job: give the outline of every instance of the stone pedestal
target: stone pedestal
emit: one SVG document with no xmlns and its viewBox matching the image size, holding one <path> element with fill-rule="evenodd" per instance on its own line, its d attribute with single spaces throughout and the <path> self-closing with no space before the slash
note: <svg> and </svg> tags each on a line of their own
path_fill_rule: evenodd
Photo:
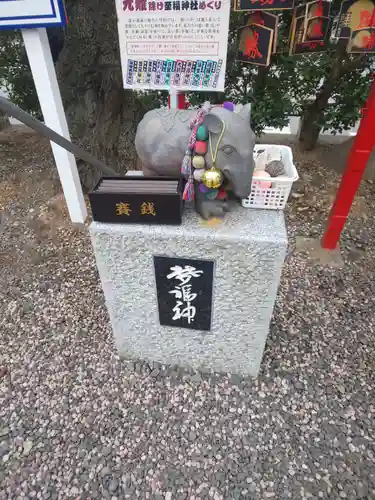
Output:
<svg viewBox="0 0 375 500">
<path fill-rule="evenodd" d="M 169 364 L 188 366 L 204 371 L 217 371 L 256 376 L 260 366 L 287 246 L 287 236 L 282 212 L 259 210 L 252 210 L 236 207 L 221 224 L 214 227 L 203 225 L 194 211 L 186 211 L 182 226 L 121 225 L 92 222 L 90 229 L 97 263 L 119 353 L 128 358 L 137 358 Z M 209 332 L 160 324 L 155 277 L 154 256 L 161 256 L 214 261 L 211 327 Z"/>
</svg>

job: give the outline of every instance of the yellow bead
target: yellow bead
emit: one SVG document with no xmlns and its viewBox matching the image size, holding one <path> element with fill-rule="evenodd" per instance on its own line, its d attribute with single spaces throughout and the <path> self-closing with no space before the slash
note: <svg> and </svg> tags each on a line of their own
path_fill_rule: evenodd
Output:
<svg viewBox="0 0 375 500">
<path fill-rule="evenodd" d="M 202 177 L 202 183 L 207 187 L 213 189 L 218 189 L 221 185 L 223 181 L 223 176 L 221 172 L 221 171 L 214 167 L 211 168 L 207 170 L 206 170 Z"/>
<path fill-rule="evenodd" d="M 203 156 L 199 156 L 197 155 L 192 158 L 192 166 L 196 169 L 203 169 L 205 166 L 205 160 Z"/>
</svg>

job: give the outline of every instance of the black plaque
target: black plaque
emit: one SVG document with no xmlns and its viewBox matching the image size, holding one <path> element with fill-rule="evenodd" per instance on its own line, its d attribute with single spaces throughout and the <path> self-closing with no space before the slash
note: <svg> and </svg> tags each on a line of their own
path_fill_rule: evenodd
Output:
<svg viewBox="0 0 375 500">
<path fill-rule="evenodd" d="M 237 58 L 239 61 L 257 65 L 268 66 L 270 61 L 270 57 L 272 52 L 274 31 L 273 30 L 262 25 L 252 25 L 241 28 L 241 31 L 239 47 Z"/>
<path fill-rule="evenodd" d="M 205 260 L 197 260 L 159 256 L 154 256 L 154 263 L 160 324 L 192 329 L 209 331 L 211 327 L 213 280 L 214 261 Z"/>
</svg>

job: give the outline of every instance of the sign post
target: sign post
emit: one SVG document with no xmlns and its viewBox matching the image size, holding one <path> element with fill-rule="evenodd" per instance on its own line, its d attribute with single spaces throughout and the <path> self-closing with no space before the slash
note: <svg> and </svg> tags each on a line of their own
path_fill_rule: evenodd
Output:
<svg viewBox="0 0 375 500">
<path fill-rule="evenodd" d="M 62 0 L 20 0 L 16 1 L 10 0 L 1 0 L 0 5 L 0 29 L 22 28 L 22 34 L 42 112 L 45 124 L 68 140 L 70 140 L 69 132 L 61 97 L 46 30 L 47 26 L 61 26 L 66 24 L 66 16 Z M 88 215 L 74 155 L 51 141 L 52 149 L 59 174 L 70 217 L 73 223 L 83 223 Z"/>
<path fill-rule="evenodd" d="M 169 107 L 172 109 L 178 109 L 179 107 L 179 95 L 177 90 L 174 89 L 169 92 Z"/>
</svg>

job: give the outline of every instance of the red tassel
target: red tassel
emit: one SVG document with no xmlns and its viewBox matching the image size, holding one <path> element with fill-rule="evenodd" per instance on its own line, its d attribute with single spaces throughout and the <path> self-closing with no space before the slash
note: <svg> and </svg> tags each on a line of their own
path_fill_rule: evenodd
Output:
<svg viewBox="0 0 375 500">
<path fill-rule="evenodd" d="M 193 177 L 189 177 L 189 178 L 185 186 L 182 198 L 186 201 L 190 201 L 194 200 L 194 184 Z"/>
</svg>

